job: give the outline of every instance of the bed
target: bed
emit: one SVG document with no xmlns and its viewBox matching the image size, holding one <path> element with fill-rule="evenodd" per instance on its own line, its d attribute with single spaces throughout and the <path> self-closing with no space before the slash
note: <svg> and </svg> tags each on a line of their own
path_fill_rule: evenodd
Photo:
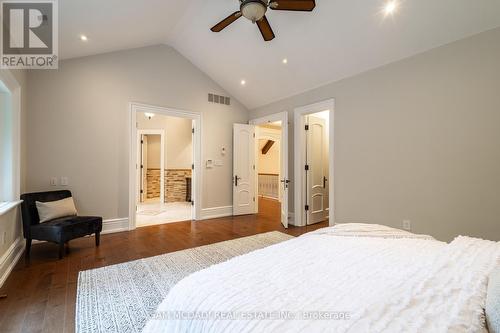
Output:
<svg viewBox="0 0 500 333">
<path fill-rule="evenodd" d="M 485 309 L 489 275 L 500 266 L 500 243 L 459 236 L 449 244 L 438 241 L 429 236 L 415 234 L 379 225 L 346 224 L 318 230 L 279 244 L 238 257 L 195 273 L 182 280 L 173 288 L 144 328 L 143 332 L 401 332 L 487 332 Z"/>
</svg>

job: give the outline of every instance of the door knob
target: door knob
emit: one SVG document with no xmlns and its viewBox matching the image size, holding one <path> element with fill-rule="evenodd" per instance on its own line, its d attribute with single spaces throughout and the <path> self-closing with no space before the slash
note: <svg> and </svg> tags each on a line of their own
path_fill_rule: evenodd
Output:
<svg viewBox="0 0 500 333">
<path fill-rule="evenodd" d="M 283 180 L 280 180 L 282 184 L 283 182 L 284 189 L 288 188 L 288 184 L 290 183 L 290 180 L 286 179 L 281 179 Z"/>
</svg>

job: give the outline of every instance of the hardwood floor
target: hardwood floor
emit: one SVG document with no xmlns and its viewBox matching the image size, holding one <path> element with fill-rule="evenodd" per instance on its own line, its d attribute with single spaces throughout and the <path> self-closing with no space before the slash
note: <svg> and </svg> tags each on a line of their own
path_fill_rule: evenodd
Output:
<svg viewBox="0 0 500 333">
<path fill-rule="evenodd" d="M 42 243 L 33 245 L 30 263 L 21 259 L 2 288 L 0 294 L 8 294 L 7 298 L 0 301 L 0 332 L 74 332 L 75 308 L 78 272 L 84 270 L 115 264 L 222 241 L 272 231 L 280 231 L 296 236 L 329 225 L 326 221 L 312 226 L 283 228 L 279 220 L 279 205 L 276 201 L 261 199 L 259 203 L 260 214 L 237 217 L 232 217 L 194 222 L 189 221 L 139 228 L 133 231 L 103 235 L 101 239 L 101 247 L 95 248 L 93 236 L 70 242 L 70 252 L 61 260 L 57 260 L 57 245 L 48 243 Z"/>
</svg>

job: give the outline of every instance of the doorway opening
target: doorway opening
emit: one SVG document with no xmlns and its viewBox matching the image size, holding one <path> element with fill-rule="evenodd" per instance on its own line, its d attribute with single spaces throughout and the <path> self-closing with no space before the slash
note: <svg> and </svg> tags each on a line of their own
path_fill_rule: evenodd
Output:
<svg viewBox="0 0 500 333">
<path fill-rule="evenodd" d="M 134 180 L 133 185 L 133 205 L 134 209 L 131 213 L 131 228 L 159 224 L 192 220 L 197 219 L 198 177 L 195 166 L 199 164 L 200 159 L 199 142 L 200 136 L 196 134 L 201 119 L 198 115 L 185 112 L 132 104 L 132 120 L 136 125 L 132 132 L 136 137 L 131 154 L 135 159 L 133 163 Z"/>
<path fill-rule="evenodd" d="M 160 171 L 165 169 L 165 129 L 144 129 L 140 128 L 138 131 L 138 180 L 137 184 L 138 204 L 138 212 L 150 204 L 156 204 L 165 202 L 165 192 L 160 190 L 165 187 L 165 173 Z"/>
<path fill-rule="evenodd" d="M 256 208 L 257 214 L 261 217 L 280 223 L 281 205 L 283 194 L 283 190 L 280 185 L 281 173 L 281 121 L 278 121 L 270 123 L 256 126 L 257 151 L 256 156 L 257 186 L 258 200 L 256 204 Z"/>
<path fill-rule="evenodd" d="M 333 188 L 334 175 L 333 171 L 334 153 L 333 131 L 334 127 L 334 100 L 326 101 L 303 107 L 295 110 L 295 134 L 294 138 L 295 152 L 295 207 L 295 226 L 305 226 L 328 221 L 330 226 L 334 224 L 334 205 Z"/>
<path fill-rule="evenodd" d="M 288 208 L 288 190 L 290 181 L 288 179 L 288 112 L 281 112 L 272 115 L 252 120 L 247 124 L 234 124 L 233 143 L 233 215 L 257 214 L 280 223 L 287 229 L 289 217 Z"/>
</svg>

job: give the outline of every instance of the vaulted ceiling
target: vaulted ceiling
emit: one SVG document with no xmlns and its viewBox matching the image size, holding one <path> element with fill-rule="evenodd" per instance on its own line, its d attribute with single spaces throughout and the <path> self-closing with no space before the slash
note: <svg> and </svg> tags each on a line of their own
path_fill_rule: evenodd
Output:
<svg viewBox="0 0 500 333">
<path fill-rule="evenodd" d="M 161 43 L 170 44 L 250 109 L 377 67 L 477 33 L 500 26 L 500 0 L 399 0 L 398 8 L 394 15 L 385 17 L 381 12 L 387 0 L 316 0 L 317 6 L 313 13 L 272 11 L 266 14 L 277 37 L 271 42 L 264 42 L 256 26 L 242 18 L 221 32 L 213 33 L 209 28 L 234 11 L 238 10 L 238 0 L 105 0 L 73 0 L 59 2 L 60 18 L 60 52 L 63 59 Z M 77 38 L 81 34 L 88 35 L 89 41 L 84 43 Z M 240 84 L 241 80 L 247 81 L 244 86 Z M 283 64 L 285 57 L 289 62 Z"/>
<path fill-rule="evenodd" d="M 166 43 L 172 31 L 191 3 L 190 0 L 64 0 L 58 1 L 59 7 L 59 51 L 61 58 L 65 59 L 157 44 Z M 80 39 L 81 34 L 87 36 L 89 40 L 83 43 Z"/>
</svg>

